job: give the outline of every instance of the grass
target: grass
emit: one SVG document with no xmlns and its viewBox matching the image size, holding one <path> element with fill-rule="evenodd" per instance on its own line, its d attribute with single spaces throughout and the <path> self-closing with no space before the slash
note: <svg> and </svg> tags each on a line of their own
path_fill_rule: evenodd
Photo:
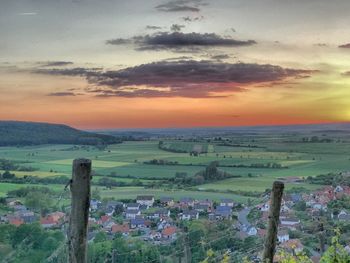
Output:
<svg viewBox="0 0 350 263">
<path fill-rule="evenodd" d="M 293 135 L 287 136 L 262 134 L 264 135 L 243 135 L 231 137 L 235 144 L 263 146 L 265 148 L 257 148 L 220 146 L 214 142 L 204 143 L 177 141 L 169 141 L 174 146 L 185 149 L 192 149 L 197 143 L 210 148 L 208 153 L 197 156 L 192 156 L 188 153 L 175 153 L 162 150 L 158 148 L 158 141 L 139 141 L 127 142 L 108 146 L 104 151 L 91 146 L 72 148 L 72 145 L 49 145 L 18 147 L 0 147 L 0 158 L 22 162 L 21 166 L 31 166 L 39 170 L 31 172 L 12 171 L 19 177 L 28 175 L 44 177 L 64 175 L 70 177 L 72 168 L 72 159 L 84 157 L 92 160 L 93 169 L 97 174 L 105 176 L 113 174 L 122 178 L 113 178 L 119 181 L 129 182 L 133 180 L 125 176 L 154 180 L 173 177 L 177 172 L 185 172 L 191 176 L 204 169 L 203 165 L 206 165 L 213 161 L 218 161 L 222 165 L 245 165 L 273 163 L 277 163 L 289 168 L 285 169 L 222 167 L 218 168 L 239 177 L 197 186 L 202 189 L 212 189 L 220 191 L 234 190 L 261 192 L 270 187 L 276 178 L 295 176 L 302 177 L 315 176 L 320 174 L 335 173 L 347 171 L 350 165 L 349 155 L 350 149 L 350 142 L 342 138 L 341 142 L 323 143 L 302 143 L 290 142 L 301 139 Z M 103 190 L 103 196 L 130 197 L 143 191 L 152 191 L 141 188 L 118 188 L 111 190 Z M 171 192 L 163 190 L 153 190 L 156 195 L 171 194 L 176 198 L 185 195 L 218 197 L 224 194 L 208 192 L 186 191 Z M 187 165 L 176 166 L 172 165 L 152 165 L 143 163 L 153 159 L 161 159 Z M 24 185 L 0 184 L 0 195 L 4 195 L 9 190 L 15 189 Z M 312 190 L 319 187 L 315 185 L 288 183 L 285 188 L 302 187 Z"/>
<path fill-rule="evenodd" d="M 63 191 L 64 190 L 64 186 L 62 185 L 51 185 L 53 184 L 48 185 L 36 184 L 22 184 L 4 183 L 0 183 L 0 197 L 5 197 L 8 191 L 16 190 L 21 188 L 30 186 L 39 187 L 48 187 L 53 190 L 59 192 Z"/>
</svg>

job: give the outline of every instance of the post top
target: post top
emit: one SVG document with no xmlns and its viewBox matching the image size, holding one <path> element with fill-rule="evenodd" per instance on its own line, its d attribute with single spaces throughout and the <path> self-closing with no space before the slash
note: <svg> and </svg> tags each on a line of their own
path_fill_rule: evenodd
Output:
<svg viewBox="0 0 350 263">
<path fill-rule="evenodd" d="M 282 188 L 284 188 L 284 183 L 280 181 L 274 181 L 273 183 L 273 187 Z"/>
<path fill-rule="evenodd" d="M 90 159 L 82 158 L 78 158 L 73 160 L 73 164 L 91 164 L 91 160 Z"/>
</svg>

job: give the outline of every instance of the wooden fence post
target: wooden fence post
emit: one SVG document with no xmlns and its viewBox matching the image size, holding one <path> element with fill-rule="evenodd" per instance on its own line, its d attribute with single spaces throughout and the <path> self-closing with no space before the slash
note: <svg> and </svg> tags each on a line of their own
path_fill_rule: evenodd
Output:
<svg viewBox="0 0 350 263">
<path fill-rule="evenodd" d="M 91 164 L 91 160 L 85 159 L 75 159 L 73 162 L 73 167 L 72 178 L 70 187 L 71 191 L 71 210 L 69 223 L 68 240 L 68 263 L 87 263 L 87 230 L 89 213 L 90 199 Z"/>
<path fill-rule="evenodd" d="M 263 260 L 264 263 L 272 263 L 275 251 L 277 238 L 278 227 L 280 212 L 282 198 L 284 186 L 283 182 L 278 181 L 273 182 L 273 186 L 271 194 L 269 214 L 269 218 L 267 234 L 265 241 L 264 247 Z"/>
</svg>

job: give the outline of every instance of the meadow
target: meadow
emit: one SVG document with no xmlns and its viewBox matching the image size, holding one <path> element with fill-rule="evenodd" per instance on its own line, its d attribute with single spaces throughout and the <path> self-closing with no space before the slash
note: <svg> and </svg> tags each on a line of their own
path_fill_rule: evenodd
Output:
<svg viewBox="0 0 350 263">
<path fill-rule="evenodd" d="M 233 197 L 237 199 L 242 197 L 227 192 L 232 191 L 263 192 L 271 186 L 272 182 L 277 179 L 292 177 L 305 178 L 309 176 L 346 171 L 350 164 L 349 156 L 350 144 L 346 138 L 335 138 L 331 143 L 317 142 L 300 142 L 299 136 L 263 135 L 235 135 L 230 137 L 231 144 L 214 141 L 202 144 L 211 147 L 210 152 L 194 156 L 187 153 L 172 152 L 159 149 L 158 140 L 136 141 L 131 141 L 110 145 L 106 148 L 101 150 L 93 146 L 49 145 L 17 147 L 0 147 L 0 158 L 15 161 L 24 166 L 35 168 L 35 171 L 13 171 L 19 178 L 28 175 L 41 177 L 58 176 L 64 175 L 70 178 L 72 159 L 83 157 L 92 159 L 94 173 L 98 175 L 94 180 L 103 176 L 112 176 L 116 181 L 129 182 L 138 177 L 144 183 L 174 177 L 176 173 L 185 173 L 189 176 L 193 176 L 212 161 L 218 161 L 220 165 L 219 169 L 239 177 L 222 180 L 197 186 L 190 189 L 173 192 L 157 189 L 133 188 L 117 188 L 109 190 L 103 189 L 101 194 L 106 197 L 131 197 L 144 192 L 151 192 L 158 196 L 163 195 L 170 195 L 176 198 L 181 196 L 204 197 Z M 180 141 L 169 141 L 166 145 L 176 145 L 177 149 L 191 150 L 196 148 L 196 142 Z M 287 182 L 285 188 L 301 187 L 312 190 L 322 186 L 305 183 Z M 8 184 L 0 184 L 0 195 L 19 186 Z M 154 159 L 161 160 L 177 164 L 156 165 L 144 163 Z M 280 168 L 254 167 L 258 165 L 265 165 L 269 163 L 279 164 Z"/>
</svg>

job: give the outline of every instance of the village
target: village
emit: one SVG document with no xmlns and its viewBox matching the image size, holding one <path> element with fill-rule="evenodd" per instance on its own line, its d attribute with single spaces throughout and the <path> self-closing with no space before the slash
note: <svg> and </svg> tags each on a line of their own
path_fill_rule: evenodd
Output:
<svg viewBox="0 0 350 263">
<path fill-rule="evenodd" d="M 184 197 L 179 200 L 164 196 L 157 199 L 152 195 L 139 195 L 129 202 L 113 200 L 104 201 L 92 199 L 90 203 L 90 213 L 88 227 L 88 242 L 94 242 L 95 238 L 102 233 L 110 240 L 116 235 L 120 235 L 126 239 L 137 239 L 157 245 L 169 245 L 185 232 L 185 223 L 191 221 L 206 221 L 210 223 L 229 222 L 232 233 L 238 240 L 244 240 L 250 237 L 259 240 L 259 245 L 251 250 L 252 257 L 258 262 L 263 245 L 270 206 L 269 195 L 265 195 L 259 203 L 249 207 L 229 199 L 213 200 L 198 200 L 188 197 Z M 292 254 L 307 253 L 314 262 L 319 262 L 320 256 L 329 245 L 329 224 L 333 227 L 340 227 L 344 235 L 350 222 L 350 211 L 345 208 L 338 209 L 337 202 L 341 202 L 350 197 L 350 186 L 326 186 L 319 190 L 308 193 L 285 193 L 282 200 L 278 233 L 278 244 L 277 251 L 286 251 Z M 9 197 L 6 201 L 10 212 L 0 218 L 1 224 L 8 224 L 17 226 L 39 222 L 42 228 L 62 230 L 64 234 L 67 230 L 68 220 L 67 211 L 55 211 L 45 215 L 41 215 L 27 208 L 21 201 Z M 350 245 L 344 247 L 350 254 Z M 234 246 L 230 251 L 234 253 Z M 350 244 L 348 239 L 346 244 Z"/>
</svg>

